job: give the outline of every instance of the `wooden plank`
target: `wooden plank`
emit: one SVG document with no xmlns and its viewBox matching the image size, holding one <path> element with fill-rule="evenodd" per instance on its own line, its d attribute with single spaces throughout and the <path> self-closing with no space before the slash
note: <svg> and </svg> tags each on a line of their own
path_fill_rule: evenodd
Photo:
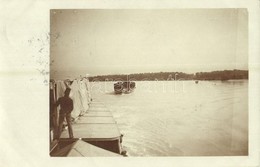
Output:
<svg viewBox="0 0 260 167">
<path fill-rule="evenodd" d="M 94 104 L 90 103 L 89 106 L 92 107 L 107 107 L 103 104 Z"/>
<path fill-rule="evenodd" d="M 88 111 L 89 112 L 94 112 L 101 111 L 105 112 L 109 112 L 111 111 L 106 108 L 104 106 L 103 108 L 99 107 L 100 108 L 94 107 L 90 107 Z"/>
<path fill-rule="evenodd" d="M 91 102 L 90 105 L 95 106 L 104 106 L 104 104 L 100 102 L 96 103 L 95 102 Z"/>
<path fill-rule="evenodd" d="M 94 105 L 104 105 L 104 103 L 96 101 L 93 101 L 89 104 Z"/>
<path fill-rule="evenodd" d="M 120 133 L 116 124 L 73 124 L 73 132 L 74 138 L 91 139 L 113 139 L 118 138 L 120 137 Z M 67 138 L 69 137 L 68 132 L 68 130 L 64 131 L 63 131 L 61 135 L 61 138 Z"/>
<path fill-rule="evenodd" d="M 82 117 L 88 117 L 92 116 L 99 117 L 105 117 L 110 116 L 111 118 L 112 114 L 109 112 L 89 112 L 85 113 Z"/>
<path fill-rule="evenodd" d="M 87 124 L 93 123 L 91 124 L 96 123 L 108 123 L 106 124 L 116 123 L 113 117 L 80 117 L 77 121 L 77 123 L 89 123 Z"/>
</svg>

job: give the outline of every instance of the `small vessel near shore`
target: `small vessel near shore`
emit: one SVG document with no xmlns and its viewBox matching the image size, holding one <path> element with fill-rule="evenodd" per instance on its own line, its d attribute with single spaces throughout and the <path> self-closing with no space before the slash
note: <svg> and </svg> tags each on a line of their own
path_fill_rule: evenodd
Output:
<svg viewBox="0 0 260 167">
<path fill-rule="evenodd" d="M 200 82 L 197 80 L 194 82 L 197 84 Z"/>
<path fill-rule="evenodd" d="M 127 94 L 132 92 L 136 87 L 136 86 L 135 82 L 131 81 L 123 81 L 125 82 L 120 81 L 114 84 L 114 90 L 116 94 L 120 94 L 125 93 Z"/>
</svg>

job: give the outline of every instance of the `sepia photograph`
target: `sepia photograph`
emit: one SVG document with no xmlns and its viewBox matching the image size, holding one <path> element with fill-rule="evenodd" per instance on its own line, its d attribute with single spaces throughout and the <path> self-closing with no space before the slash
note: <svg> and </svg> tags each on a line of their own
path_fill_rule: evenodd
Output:
<svg viewBox="0 0 260 167">
<path fill-rule="evenodd" d="M 249 76 L 248 59 L 249 55 L 248 38 L 248 10 L 244 8 L 212 8 L 194 9 L 190 8 L 178 9 L 49 9 L 50 21 L 50 46 L 49 113 L 49 150 L 46 154 L 52 157 L 155 157 L 214 156 L 249 156 L 249 115 L 248 98 Z"/>
</svg>

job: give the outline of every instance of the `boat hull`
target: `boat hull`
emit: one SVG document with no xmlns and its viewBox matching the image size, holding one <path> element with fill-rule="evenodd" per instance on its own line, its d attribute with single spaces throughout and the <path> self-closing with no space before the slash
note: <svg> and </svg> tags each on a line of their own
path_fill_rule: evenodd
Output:
<svg viewBox="0 0 260 167">
<path fill-rule="evenodd" d="M 136 87 L 136 86 L 135 82 L 118 82 L 114 84 L 114 90 L 115 94 L 121 94 L 123 93 L 128 94 L 132 92 L 133 92 L 133 91 Z"/>
</svg>

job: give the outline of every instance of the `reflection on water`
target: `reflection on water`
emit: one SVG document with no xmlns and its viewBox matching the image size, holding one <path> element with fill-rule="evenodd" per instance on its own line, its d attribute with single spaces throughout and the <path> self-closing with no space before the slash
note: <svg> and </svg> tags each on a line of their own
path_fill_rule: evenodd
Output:
<svg viewBox="0 0 260 167">
<path fill-rule="evenodd" d="M 120 131 L 124 134 L 123 144 L 127 151 L 129 156 L 203 156 L 248 155 L 248 80 L 240 80 L 238 81 L 201 81 L 197 84 L 193 81 L 153 81 L 155 82 L 144 81 L 136 82 L 136 90 L 130 94 L 115 95 L 113 91 L 113 82 L 106 82 L 92 83 L 92 91 L 93 97 L 105 103 L 107 107 L 111 110 L 119 126 Z"/>
</svg>

